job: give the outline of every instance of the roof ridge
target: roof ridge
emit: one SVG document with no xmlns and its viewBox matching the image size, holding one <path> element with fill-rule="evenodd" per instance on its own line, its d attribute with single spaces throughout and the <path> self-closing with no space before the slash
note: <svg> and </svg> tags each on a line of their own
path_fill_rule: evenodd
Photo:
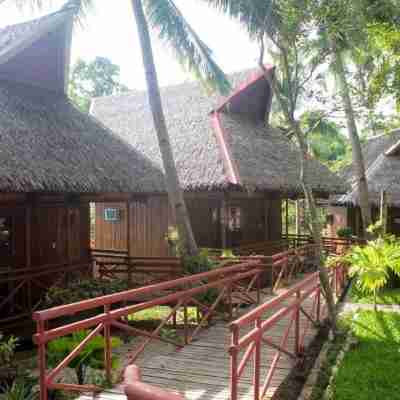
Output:
<svg viewBox="0 0 400 400">
<path fill-rule="evenodd" d="M 241 184 L 241 180 L 238 167 L 233 157 L 231 149 L 226 137 L 227 133 L 222 125 L 220 117 L 220 111 L 216 110 L 211 115 L 211 122 L 213 131 L 216 137 L 218 146 L 221 153 L 223 162 L 228 174 L 229 181 L 233 184 L 239 185 Z"/>
<path fill-rule="evenodd" d="M 25 21 L 13 24 L 6 25 L 2 27 L 0 27 L 0 34 L 3 29 L 7 29 L 19 26 L 30 24 L 37 22 L 41 20 L 48 19 L 55 16 L 55 15 L 63 13 L 70 12 L 74 8 L 71 6 L 64 7 L 70 2 L 67 2 L 66 4 L 59 9 L 48 14 L 43 15 L 39 17 L 32 18 Z"/>
<path fill-rule="evenodd" d="M 94 97 L 92 101 L 96 100 L 107 99 L 115 98 L 116 99 L 120 97 L 128 96 L 134 94 L 146 94 L 148 90 L 144 89 L 135 89 L 135 88 L 126 92 L 104 96 Z M 201 84 L 198 80 L 194 79 L 193 80 L 189 80 L 178 83 L 168 85 L 160 86 L 160 91 L 164 91 L 170 89 L 177 89 L 183 86 L 191 86 L 198 87 L 202 88 Z M 237 70 L 227 73 L 227 77 L 231 77 L 235 75 L 248 72 L 249 73 L 253 72 L 258 68 L 254 67 L 255 68 L 248 68 Z M 244 83 L 242 81 L 235 86 L 238 86 Z M 231 96 L 230 95 L 226 96 L 221 95 L 223 98 Z M 232 89 L 232 94 L 235 89 L 236 88 Z"/>
<path fill-rule="evenodd" d="M 56 26 L 64 22 L 65 18 L 73 16 L 71 14 L 75 12 L 74 7 L 63 7 L 57 11 L 34 19 L 0 28 L 0 33 L 7 33 L 6 30 L 11 31 L 18 31 L 18 27 L 26 26 L 24 27 L 33 26 L 35 29 L 30 32 L 22 31 L 20 35 L 6 43 L 6 44 L 0 51 L 0 64 L 4 64 L 10 60 Z M 60 17 L 64 14 L 63 18 Z"/>
</svg>

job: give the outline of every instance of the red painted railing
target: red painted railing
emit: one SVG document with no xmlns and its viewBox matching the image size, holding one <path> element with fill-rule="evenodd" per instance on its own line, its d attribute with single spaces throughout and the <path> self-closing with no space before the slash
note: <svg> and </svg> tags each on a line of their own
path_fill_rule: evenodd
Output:
<svg viewBox="0 0 400 400">
<path fill-rule="evenodd" d="M 112 279 L 118 277 L 123 277 L 127 279 L 129 288 L 140 287 L 178 278 L 184 275 L 182 260 L 176 257 L 129 257 L 125 251 L 105 250 L 96 249 L 91 251 L 94 272 L 95 276 L 101 279 Z"/>
<path fill-rule="evenodd" d="M 230 384 L 231 400 L 239 400 L 240 382 L 246 368 L 252 368 L 253 375 L 252 380 L 254 400 L 259 400 L 263 399 L 271 385 L 275 373 L 282 357 L 287 357 L 292 360 L 294 366 L 300 360 L 304 354 L 305 339 L 312 324 L 318 325 L 325 315 L 325 304 L 323 300 L 322 291 L 319 279 L 319 273 L 315 272 L 284 293 L 256 308 L 230 324 L 231 334 L 231 344 L 229 349 L 230 357 Z M 337 268 L 329 273 L 329 281 L 338 296 L 345 284 L 345 276 L 342 268 Z M 272 360 L 267 362 L 262 359 L 262 346 L 269 346 L 274 352 Z M 279 325 L 284 324 L 283 332 L 279 332 L 278 340 L 268 334 Z M 261 364 L 268 365 L 267 369 L 262 371 Z M 283 323 L 285 316 L 287 320 Z"/>
<path fill-rule="evenodd" d="M 21 323 L 27 320 L 40 305 L 44 294 L 51 285 L 64 284 L 68 281 L 68 276 L 92 276 L 91 263 L 81 263 L 79 264 L 63 264 L 47 265 L 24 268 L 0 268 L 0 328 L 17 323 Z"/>
<path fill-rule="evenodd" d="M 94 336 L 102 334 L 105 339 L 105 367 L 107 379 L 111 381 L 111 329 L 122 330 L 134 335 L 146 337 L 144 341 L 138 345 L 132 354 L 129 363 L 133 363 L 144 350 L 146 345 L 154 339 L 160 340 L 180 346 L 190 342 L 215 314 L 222 314 L 229 317 L 244 303 L 255 303 L 260 301 L 260 276 L 264 271 L 264 267 L 260 261 L 256 259 L 230 267 L 224 267 L 215 270 L 123 292 L 36 312 L 32 315 L 37 325 L 37 332 L 34 336 L 34 341 L 38 346 L 40 378 L 40 400 L 48 400 L 48 389 L 59 389 L 73 391 L 97 391 L 101 389 L 92 385 L 80 385 L 56 382 L 63 370 L 78 355 Z M 91 328 L 91 332 L 59 365 L 52 369 L 48 369 L 46 358 L 46 347 L 48 342 L 77 331 Z M 153 332 L 144 331 L 128 324 L 128 317 L 140 311 L 162 305 L 167 305 L 171 307 L 171 311 Z M 183 330 L 184 342 L 175 342 L 160 336 L 161 330 L 168 322 L 176 323 L 176 314 L 179 309 L 183 309 Z M 62 317 L 78 314 L 85 311 L 93 310 L 102 307 L 103 312 L 90 318 L 86 318 L 58 327 L 51 327 L 52 321 Z M 195 297 L 212 288 L 217 289 L 219 294 L 212 304 L 205 304 Z M 201 311 L 196 324 L 192 326 L 188 320 L 188 306 L 194 306 Z M 223 311 L 217 307 L 223 305 Z"/>
</svg>

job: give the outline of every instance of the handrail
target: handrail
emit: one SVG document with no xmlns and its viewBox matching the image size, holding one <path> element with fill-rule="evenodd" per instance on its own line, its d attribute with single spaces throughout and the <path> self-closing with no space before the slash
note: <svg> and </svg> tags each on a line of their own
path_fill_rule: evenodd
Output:
<svg viewBox="0 0 400 400">
<path fill-rule="evenodd" d="M 230 328 L 233 329 L 239 328 L 246 324 L 248 324 L 261 316 L 270 309 L 281 303 L 285 300 L 290 297 L 297 292 L 304 289 L 312 283 L 318 278 L 319 272 L 315 272 L 298 283 L 293 286 L 288 290 L 278 296 L 274 298 L 245 314 L 230 324 Z"/>
<path fill-rule="evenodd" d="M 259 303 L 261 291 L 260 281 L 266 269 L 277 270 L 281 276 L 282 270 L 291 274 L 295 266 L 300 264 L 311 255 L 315 245 L 308 245 L 279 254 L 279 260 L 269 256 L 251 256 L 239 257 L 239 264 L 223 266 L 214 270 L 142 287 L 83 301 L 34 312 L 33 318 L 37 326 L 37 331 L 33 338 L 38 347 L 41 400 L 47 400 L 48 389 L 57 389 L 81 391 L 97 391 L 95 387 L 57 383 L 55 380 L 66 366 L 75 358 L 88 342 L 87 337 L 55 368 L 49 371 L 46 360 L 46 345 L 50 341 L 83 329 L 91 328 L 91 337 L 101 333 L 105 339 L 105 367 L 107 380 L 111 378 L 111 328 L 123 330 L 131 334 L 142 336 L 146 339 L 134 350 L 130 361 L 133 362 L 144 350 L 146 345 L 153 340 L 160 340 L 179 346 L 183 344 L 161 336 L 161 329 L 171 321 L 176 325 L 176 317 L 178 310 L 183 309 L 184 344 L 189 343 L 214 315 L 222 314 L 231 318 L 235 309 L 239 309 L 241 303 L 254 304 Z M 144 331 L 128 324 L 128 317 L 140 311 L 162 305 L 170 307 L 170 312 L 153 332 Z M 96 310 L 97 315 L 76 320 L 58 327 L 52 321 L 62 317 L 75 315 L 88 310 Z M 212 305 L 202 303 L 197 296 L 211 289 L 217 289 L 218 293 Z M 197 307 L 197 324 L 191 333 L 189 330 L 187 306 Z M 294 292 L 290 289 L 287 296 Z M 217 306 L 223 305 L 222 311 Z"/>
<path fill-rule="evenodd" d="M 248 365 L 252 360 L 253 377 L 252 382 L 254 387 L 253 400 L 263 399 L 269 388 L 281 357 L 284 356 L 298 362 L 303 356 L 306 337 L 311 324 L 318 325 L 323 318 L 326 306 L 323 300 L 319 272 L 315 272 L 282 294 L 257 307 L 230 324 L 231 336 L 231 344 L 229 348 L 230 360 L 230 386 L 231 400 L 238 400 L 238 387 L 241 376 Z M 346 276 L 344 267 L 340 266 L 328 272 L 329 282 L 338 299 L 346 283 Z M 261 382 L 262 346 L 270 346 L 275 352 L 263 382 Z M 288 321 L 278 341 L 271 336 L 264 336 L 287 316 L 291 316 Z M 289 343 L 289 335 L 293 334 L 293 340 Z M 242 328 L 245 333 L 240 334 Z"/>
<path fill-rule="evenodd" d="M 179 308 L 184 308 L 184 344 L 189 343 L 192 339 L 212 316 L 221 312 L 216 307 L 223 302 L 228 305 L 228 315 L 232 317 L 233 307 L 232 299 L 235 295 L 244 297 L 249 301 L 258 302 L 260 291 L 259 279 L 264 270 L 263 265 L 256 259 L 230 267 L 223 268 L 141 288 L 71 304 L 55 307 L 51 309 L 35 312 L 33 316 L 37 324 L 37 331 L 33 338 L 39 349 L 40 391 L 42 400 L 47 400 L 48 388 L 81 391 L 94 391 L 99 388 L 54 382 L 61 372 L 80 352 L 92 337 L 102 332 L 106 342 L 105 351 L 105 366 L 107 379 L 111 379 L 111 358 L 110 331 L 111 327 L 124 330 L 132 334 L 143 336 L 147 339 L 140 344 L 131 357 L 131 363 L 142 353 L 146 345 L 153 339 L 160 340 L 180 346 L 183 345 L 160 336 L 161 329 L 172 318 L 176 324 L 176 314 Z M 80 330 L 94 327 L 90 334 L 90 338 L 85 339 L 54 369 L 48 371 L 46 359 L 46 344 L 50 341 Z M 159 305 L 167 305 L 172 307 L 170 314 L 162 320 L 159 326 L 151 333 L 130 326 L 127 322 L 128 316 L 145 309 L 151 308 Z M 93 317 L 87 318 L 58 327 L 46 328 L 51 320 L 102 306 L 104 311 Z M 187 308 L 190 304 L 199 307 L 203 313 L 202 319 L 198 319 L 197 327 L 189 334 L 189 324 L 187 316 Z M 212 288 L 217 288 L 220 292 L 212 305 L 207 305 L 198 300 L 195 296 Z M 139 298 L 144 294 L 156 296 L 150 300 Z M 163 290 L 175 288 L 174 293 L 164 294 Z M 252 290 L 256 291 L 257 299 L 252 298 Z M 137 304 L 127 304 L 135 299 Z"/>
<path fill-rule="evenodd" d="M 65 305 L 58 306 L 47 310 L 43 310 L 35 312 L 32 317 L 34 321 L 45 321 L 66 315 L 72 315 L 78 312 L 85 311 L 89 309 L 121 302 L 134 300 L 140 296 L 154 292 L 165 290 L 204 279 L 212 278 L 229 273 L 236 272 L 245 268 L 254 268 L 254 263 L 258 264 L 259 263 L 256 259 L 255 261 L 235 266 L 197 274 L 148 286 L 99 297 Z"/>
</svg>

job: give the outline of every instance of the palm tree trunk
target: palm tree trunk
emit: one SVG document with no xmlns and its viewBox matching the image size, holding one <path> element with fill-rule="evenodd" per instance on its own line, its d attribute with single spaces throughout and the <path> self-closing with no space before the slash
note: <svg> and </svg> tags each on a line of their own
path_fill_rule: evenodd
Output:
<svg viewBox="0 0 400 400">
<path fill-rule="evenodd" d="M 368 186 L 365 173 L 365 165 L 360 142 L 353 109 L 342 56 L 339 50 L 334 47 L 334 60 L 341 93 L 342 100 L 345 111 L 348 132 L 351 143 L 353 164 L 355 171 L 357 188 L 362 218 L 364 235 L 368 236 L 366 229 L 370 226 L 372 221 L 371 212 L 371 208 L 369 202 Z"/>
<path fill-rule="evenodd" d="M 141 0 L 131 0 L 133 10 L 136 22 L 141 48 L 146 77 L 150 107 L 152 112 L 153 120 L 158 139 L 159 146 L 163 162 L 166 178 L 166 184 L 170 203 L 176 218 L 180 241 L 182 242 L 185 253 L 189 255 L 198 255 L 198 248 L 193 233 L 189 217 L 183 195 L 180 185 L 170 141 L 163 111 L 157 76 L 154 61 L 150 36 L 147 21 L 144 12 Z"/>
</svg>

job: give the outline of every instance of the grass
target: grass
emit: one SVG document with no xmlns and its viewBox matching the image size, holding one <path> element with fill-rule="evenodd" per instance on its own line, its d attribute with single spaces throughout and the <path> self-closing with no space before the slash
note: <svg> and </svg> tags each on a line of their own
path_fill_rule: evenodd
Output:
<svg viewBox="0 0 400 400">
<path fill-rule="evenodd" d="M 138 322 L 153 321 L 157 322 L 167 317 L 170 313 L 172 309 L 168 306 L 156 306 L 151 308 L 140 311 L 133 314 L 129 315 L 128 320 Z M 196 318 L 196 307 L 187 307 L 188 315 L 188 320 L 193 322 Z M 177 322 L 180 323 L 183 321 L 183 311 L 181 308 L 177 313 Z"/>
<path fill-rule="evenodd" d="M 313 389 L 310 400 L 318 400 L 322 399 L 325 390 L 329 383 L 337 357 L 345 342 L 345 335 L 340 335 L 331 343 L 327 352 L 326 360 L 321 367 L 318 374 L 318 378 L 316 384 Z"/>
<path fill-rule="evenodd" d="M 348 400 L 352 399 L 363 400 L 381 400 L 385 399 L 400 400 L 399 379 L 398 369 L 400 360 L 400 314 L 389 312 L 377 312 L 364 310 L 356 313 L 350 318 L 345 321 L 352 333 L 358 340 L 358 344 L 346 354 L 333 383 L 332 392 L 334 400 Z"/>
<path fill-rule="evenodd" d="M 384 288 L 378 293 L 377 298 L 377 304 L 389 305 L 394 304 L 400 304 L 400 288 Z M 353 285 L 350 291 L 350 297 L 351 301 L 355 303 L 370 304 L 374 303 L 374 299 L 373 295 L 370 295 L 363 293 Z"/>
</svg>

